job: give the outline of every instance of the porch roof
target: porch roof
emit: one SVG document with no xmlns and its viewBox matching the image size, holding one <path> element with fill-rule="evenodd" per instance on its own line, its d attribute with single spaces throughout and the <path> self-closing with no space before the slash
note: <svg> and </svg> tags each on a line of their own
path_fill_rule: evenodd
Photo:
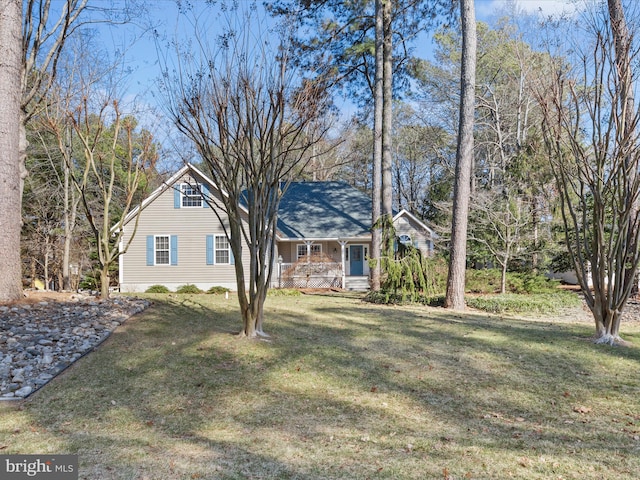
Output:
<svg viewBox="0 0 640 480">
<path fill-rule="evenodd" d="M 286 238 L 307 239 L 331 239 L 365 237 L 370 235 L 371 217 L 371 200 L 368 196 L 344 182 L 292 182 L 281 200 L 278 216 L 278 223 L 277 227 L 281 236 Z"/>
</svg>

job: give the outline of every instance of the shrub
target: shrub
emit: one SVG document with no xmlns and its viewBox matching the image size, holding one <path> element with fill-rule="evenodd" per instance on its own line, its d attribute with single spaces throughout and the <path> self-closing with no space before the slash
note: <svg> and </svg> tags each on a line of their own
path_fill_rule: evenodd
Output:
<svg viewBox="0 0 640 480">
<path fill-rule="evenodd" d="M 209 294 L 223 294 L 231 291 L 230 290 L 230 289 L 220 286 L 213 286 L 208 289 L 206 293 Z"/>
<path fill-rule="evenodd" d="M 465 279 L 465 291 L 469 293 L 476 293 L 480 294 L 497 293 L 500 291 L 501 273 L 498 269 L 467 269 Z"/>
<path fill-rule="evenodd" d="M 400 305 L 414 303 L 419 303 L 427 306 L 440 307 L 444 306 L 444 295 L 434 295 L 430 296 L 420 295 L 416 297 L 412 300 L 401 294 L 396 294 L 389 292 L 381 291 L 376 292 L 372 291 L 368 292 L 364 299 L 366 301 L 377 304 L 383 304 Z"/>
<path fill-rule="evenodd" d="M 507 281 L 509 291 L 513 293 L 537 294 L 556 293 L 559 282 L 558 281 L 549 279 L 541 275 L 530 273 L 516 273 L 512 274 L 508 274 Z"/>
<path fill-rule="evenodd" d="M 544 275 L 535 274 L 531 272 L 521 273 L 508 272 L 506 280 L 506 289 L 508 293 L 525 294 L 550 293 L 557 291 L 558 281 L 547 279 Z M 468 269 L 466 273 L 466 284 L 465 291 L 469 293 L 483 294 L 500 293 L 501 271 L 498 269 Z"/>
<path fill-rule="evenodd" d="M 474 297 L 467 297 L 466 300 L 468 306 L 491 313 L 515 313 L 538 314 L 554 314 L 559 312 L 566 308 L 577 307 L 580 303 L 580 297 L 571 292 L 559 291 L 554 291 L 554 293 L 534 294 L 523 295 L 513 294 L 497 295 Z"/>
<path fill-rule="evenodd" d="M 199 294 L 203 293 L 201 289 L 200 289 L 196 286 L 192 284 L 188 284 L 186 285 L 180 286 L 176 291 L 176 293 L 183 294 Z"/>
<path fill-rule="evenodd" d="M 166 286 L 162 285 L 152 285 L 144 292 L 147 293 L 159 293 L 163 294 L 166 293 L 170 293 L 170 291 Z"/>
</svg>

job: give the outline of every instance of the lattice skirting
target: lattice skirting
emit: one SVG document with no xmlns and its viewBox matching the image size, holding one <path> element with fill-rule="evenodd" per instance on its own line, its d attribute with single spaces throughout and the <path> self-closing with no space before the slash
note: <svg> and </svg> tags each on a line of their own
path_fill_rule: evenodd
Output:
<svg viewBox="0 0 640 480">
<path fill-rule="evenodd" d="M 341 277 L 303 276 L 296 276 L 292 277 L 281 278 L 281 288 L 341 288 Z"/>
</svg>

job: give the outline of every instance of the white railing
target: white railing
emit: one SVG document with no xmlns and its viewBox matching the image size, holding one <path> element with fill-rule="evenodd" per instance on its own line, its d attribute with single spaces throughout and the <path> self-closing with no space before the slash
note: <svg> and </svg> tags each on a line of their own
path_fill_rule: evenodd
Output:
<svg viewBox="0 0 640 480">
<path fill-rule="evenodd" d="M 284 263 L 278 264 L 279 268 L 277 271 L 277 286 L 281 288 L 342 288 L 342 267 L 341 263 L 335 262 L 301 262 L 292 263 Z"/>
</svg>

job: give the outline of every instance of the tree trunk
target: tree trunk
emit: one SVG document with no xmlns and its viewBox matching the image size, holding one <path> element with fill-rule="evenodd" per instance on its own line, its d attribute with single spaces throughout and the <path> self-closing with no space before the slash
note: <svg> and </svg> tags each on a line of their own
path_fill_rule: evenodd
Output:
<svg viewBox="0 0 640 480">
<path fill-rule="evenodd" d="M 392 124 L 393 120 L 392 111 L 393 102 L 392 93 L 393 65 L 392 38 L 393 33 L 392 28 L 392 0 L 383 0 L 382 8 L 383 30 L 383 69 L 382 112 L 382 185 L 381 190 L 382 216 L 387 218 L 383 223 L 386 227 L 391 225 L 393 214 L 392 204 L 393 199 L 392 184 Z"/>
<path fill-rule="evenodd" d="M 100 275 L 101 283 L 101 290 L 100 297 L 103 299 L 109 299 L 110 295 L 109 287 L 110 283 L 109 264 L 101 267 Z"/>
<path fill-rule="evenodd" d="M 458 137 L 456 159 L 453 212 L 449 269 L 445 302 L 445 307 L 462 311 L 465 307 L 464 295 L 465 281 L 467 235 L 469 202 L 471 183 L 471 170 L 473 162 L 474 148 L 473 138 L 474 120 L 476 49 L 476 31 L 475 14 L 473 0 L 461 0 L 460 6 L 461 10 L 463 43 L 462 50 L 461 88 Z"/>
<path fill-rule="evenodd" d="M 4 47 L 0 63 L 0 138 L 0 243 L 3 249 L 0 258 L 0 303 L 18 300 L 22 295 L 20 243 L 21 221 L 21 185 L 22 181 L 20 164 L 21 130 L 21 106 L 22 34 L 22 2 L 18 0 L 5 0 L 0 11 L 0 44 Z"/>
<path fill-rule="evenodd" d="M 370 256 L 373 261 L 370 272 L 371 278 L 371 291 L 380 291 L 381 275 L 381 268 L 380 261 L 382 246 L 382 234 L 378 224 L 381 216 L 381 194 L 383 143 L 382 137 L 383 111 L 383 38 L 384 34 L 383 21 L 383 0 L 376 0 L 375 7 L 375 80 L 374 103 L 374 136 L 372 187 L 372 243 Z"/>
<path fill-rule="evenodd" d="M 30 263 L 30 268 L 31 276 L 30 287 L 32 288 L 36 288 L 37 270 L 36 265 L 36 258 L 32 256 Z"/>
<path fill-rule="evenodd" d="M 62 165 L 64 172 L 64 229 L 63 257 L 62 262 L 62 276 L 63 278 L 62 289 L 68 292 L 71 288 L 70 275 L 70 255 L 72 235 L 72 231 L 70 205 L 70 188 L 72 188 L 70 180 L 70 168 L 66 158 Z M 70 149 L 71 143 L 71 137 L 68 140 L 68 150 Z M 67 128 L 69 138 L 71 130 Z M 70 155 L 67 151 L 65 155 Z M 75 214 L 74 216 L 74 224 L 75 222 Z"/>
<path fill-rule="evenodd" d="M 50 290 L 49 264 L 50 252 L 50 240 L 48 235 L 46 235 L 44 240 L 45 244 L 44 253 L 44 275 L 43 273 L 45 286 L 44 288 L 46 291 Z"/>
<path fill-rule="evenodd" d="M 608 307 L 601 297 L 597 295 L 595 304 L 592 310 L 594 317 L 596 329 L 596 338 L 595 343 L 613 345 L 624 343 L 624 340 L 620 337 L 619 332 L 622 316 L 622 312 L 618 310 L 614 310 Z"/>
</svg>

